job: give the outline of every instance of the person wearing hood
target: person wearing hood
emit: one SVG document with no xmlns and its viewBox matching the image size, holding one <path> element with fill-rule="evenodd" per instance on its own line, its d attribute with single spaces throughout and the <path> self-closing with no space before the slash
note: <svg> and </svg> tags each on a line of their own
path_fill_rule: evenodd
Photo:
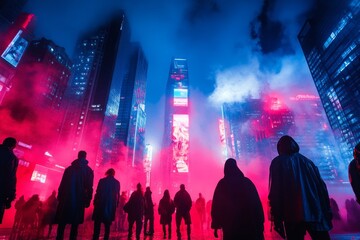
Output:
<svg viewBox="0 0 360 240">
<path fill-rule="evenodd" d="M 312 239 L 331 239 L 328 231 L 332 229 L 332 214 L 330 205 L 330 201 L 326 185 L 321 177 L 318 169 L 311 160 L 299 153 L 300 147 L 292 137 L 286 135 L 281 137 L 277 144 L 277 150 L 279 155 L 273 159 L 270 166 L 269 187 L 269 193 L 268 197 L 269 201 L 271 219 L 274 223 L 275 230 L 284 238 L 289 239 L 304 239 L 306 232 L 309 233 Z"/>
<path fill-rule="evenodd" d="M 59 201 L 56 213 L 55 220 L 58 225 L 56 240 L 60 240 L 64 238 L 64 232 L 66 224 L 71 224 L 70 240 L 77 239 L 78 225 L 84 222 L 84 218 L 85 208 L 89 208 L 93 192 L 93 184 L 94 174 L 92 169 L 88 166 L 88 162 L 86 159 L 86 151 L 78 151 L 78 159 L 74 160 L 69 167 L 66 168 L 59 186 L 57 199 Z"/>
<path fill-rule="evenodd" d="M 255 240 L 260 240 L 264 239 L 263 230 L 264 232 L 264 214 L 262 205 L 256 188 L 250 179 L 246 178 L 237 165 L 235 159 L 231 158 L 226 160 L 224 168 L 224 177 L 218 183 L 215 189 L 212 202 L 211 214 L 212 220 L 211 226 L 214 231 L 214 236 L 218 238 L 218 229 L 222 229 L 224 240 L 242 239 Z"/>
<path fill-rule="evenodd" d="M 17 144 L 17 139 L 10 137 L 6 137 L 0 147 L 0 225 L 2 222 L 5 210 L 11 208 L 11 202 L 15 199 L 16 195 L 16 173 L 18 165 L 18 159 L 15 155 L 13 151 Z"/>
</svg>

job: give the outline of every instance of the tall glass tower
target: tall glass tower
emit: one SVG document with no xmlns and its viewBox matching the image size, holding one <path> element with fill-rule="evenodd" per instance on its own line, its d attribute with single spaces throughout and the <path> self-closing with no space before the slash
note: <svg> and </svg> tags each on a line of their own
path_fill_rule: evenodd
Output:
<svg viewBox="0 0 360 240">
<path fill-rule="evenodd" d="M 178 189 L 180 184 L 188 184 L 189 164 L 189 89 L 188 66 L 187 59 L 177 58 L 173 58 L 171 62 L 169 74 L 166 89 L 165 118 L 165 125 L 163 139 L 163 151 L 161 161 L 161 167 L 163 176 L 162 185 L 164 189 Z"/>
<path fill-rule="evenodd" d="M 330 124 L 339 143 L 341 153 L 346 165 L 352 158 L 353 147 L 357 144 L 360 138 L 360 71 L 360 17 L 359 13 L 360 9 L 360 0 L 348 0 L 338 1 L 327 1 L 323 5 L 319 5 L 318 10 L 313 17 L 307 20 L 298 35 L 299 40 L 308 65 Z"/>
</svg>

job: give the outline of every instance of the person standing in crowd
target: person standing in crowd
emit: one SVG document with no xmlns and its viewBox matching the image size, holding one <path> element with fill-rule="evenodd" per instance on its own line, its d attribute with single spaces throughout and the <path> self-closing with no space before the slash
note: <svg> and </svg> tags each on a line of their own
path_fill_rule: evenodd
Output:
<svg viewBox="0 0 360 240">
<path fill-rule="evenodd" d="M 192 200 L 189 194 L 185 189 L 185 185 L 181 183 L 180 188 L 180 190 L 176 193 L 174 198 L 174 202 L 176 209 L 176 226 L 177 236 L 180 240 L 181 238 L 181 234 L 180 230 L 181 220 L 184 219 L 185 223 L 187 226 L 187 233 L 188 239 L 190 239 L 191 231 L 191 221 L 190 210 L 192 206 Z"/>
<path fill-rule="evenodd" d="M 261 202 L 256 188 L 252 181 L 244 176 L 244 175 L 238 167 L 235 159 L 231 158 L 226 160 L 224 168 L 224 177 L 218 183 L 215 189 L 212 202 L 212 207 L 211 211 L 212 221 L 211 226 L 214 230 L 214 236 L 218 238 L 218 229 L 222 229 L 224 240 L 242 239 L 253 240 L 260 240 L 264 239 L 263 230 L 264 232 L 264 214 Z"/>
<path fill-rule="evenodd" d="M 306 157 L 299 153 L 300 147 L 292 137 L 285 135 L 279 139 L 277 146 L 278 156 L 273 159 L 270 166 L 269 188 L 269 194 L 268 196 L 270 208 L 271 219 L 274 223 L 275 229 L 283 238 L 292 239 L 303 239 L 307 231 L 313 239 L 320 239 L 325 240 L 330 238 L 329 232 L 332 228 L 332 215 L 329 197 L 326 185 L 321 177 L 318 169 L 313 162 Z"/>
<path fill-rule="evenodd" d="M 356 198 L 356 200 L 360 205 L 360 143 L 358 143 L 355 147 L 353 152 L 353 156 L 354 158 L 350 163 L 348 167 L 348 171 L 349 179 L 350 183 Z"/>
<path fill-rule="evenodd" d="M 88 208 L 92 199 L 94 174 L 92 169 L 88 165 L 88 160 L 86 160 L 86 151 L 78 151 L 78 158 L 72 162 L 70 166 L 65 169 L 58 191 L 58 195 L 57 198 L 59 202 L 56 213 L 55 220 L 58 225 L 56 240 L 62 240 L 64 237 L 64 232 L 66 224 L 71 224 L 70 239 L 71 240 L 77 239 L 78 226 L 84 222 L 84 218 L 85 208 Z"/>
<path fill-rule="evenodd" d="M 115 177 L 115 171 L 112 167 L 105 172 L 106 177 L 99 180 L 99 181 L 94 198 L 94 209 L 92 217 L 94 221 L 94 227 L 93 240 L 99 239 L 101 223 L 104 223 L 105 229 L 104 240 L 109 240 L 111 222 L 112 224 L 113 220 L 114 222 L 116 209 L 119 203 L 120 193 L 120 185 L 119 181 Z"/>
<path fill-rule="evenodd" d="M 55 217 L 58 201 L 56 197 L 56 191 L 53 191 L 52 193 L 43 204 L 43 217 L 40 224 L 39 231 L 39 236 L 43 237 L 44 228 L 45 230 L 46 225 L 49 225 L 48 234 L 47 233 L 47 238 L 49 238 L 51 234 L 52 228 L 53 222 L 54 224 Z"/>
<path fill-rule="evenodd" d="M 195 207 L 199 217 L 201 231 L 203 231 L 203 226 L 205 222 L 206 213 L 205 208 L 205 200 L 201 193 L 199 193 L 199 197 L 195 202 Z"/>
<path fill-rule="evenodd" d="M 160 216 L 160 224 L 162 225 L 163 233 L 163 238 L 166 239 L 166 225 L 168 225 L 168 239 L 171 239 L 171 229 L 172 219 L 172 215 L 175 211 L 175 206 L 173 201 L 170 197 L 169 190 L 165 190 L 162 198 L 159 203 L 158 212 Z"/>
<path fill-rule="evenodd" d="M 127 201 L 127 195 L 126 191 L 122 191 L 120 198 L 119 206 L 117 212 L 117 231 L 121 231 L 119 232 L 125 231 L 125 227 L 126 213 L 123 208 Z"/>
<path fill-rule="evenodd" d="M 144 214 L 144 197 L 141 184 L 139 182 L 137 185 L 137 190 L 131 194 L 129 201 L 125 204 L 124 209 L 124 211 L 128 213 L 128 220 L 129 224 L 128 233 L 128 239 L 131 239 L 132 235 L 132 229 L 135 222 L 136 224 L 136 239 L 139 240 L 142 228 L 142 222 Z"/>
<path fill-rule="evenodd" d="M 3 142 L 0 146 L 0 225 L 2 222 L 5 210 L 11 208 L 11 202 L 15 199 L 16 195 L 16 173 L 18 165 L 18 159 L 15 155 L 13 151 L 17 144 L 16 138 L 8 137 L 3 140 Z"/>
<path fill-rule="evenodd" d="M 146 187 L 146 190 L 144 196 L 145 201 L 144 220 L 144 234 L 146 235 L 153 236 L 154 234 L 154 204 L 152 198 L 152 193 L 150 189 L 150 187 Z M 147 231 L 147 226 L 149 222 L 149 231 Z"/>
</svg>

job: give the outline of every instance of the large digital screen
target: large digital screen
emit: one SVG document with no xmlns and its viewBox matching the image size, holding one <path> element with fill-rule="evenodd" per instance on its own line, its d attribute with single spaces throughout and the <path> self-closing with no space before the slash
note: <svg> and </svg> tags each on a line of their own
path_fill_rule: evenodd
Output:
<svg viewBox="0 0 360 240">
<path fill-rule="evenodd" d="M 184 173 L 189 172 L 189 163 L 188 159 L 189 151 L 189 118 L 188 114 L 173 114 L 173 124 L 172 139 L 173 161 L 173 172 Z"/>
<path fill-rule="evenodd" d="M 46 181 L 48 170 L 48 168 L 37 164 L 36 165 L 31 177 L 31 181 L 43 183 L 47 182 Z"/>
<path fill-rule="evenodd" d="M 174 89 L 174 106 L 188 106 L 188 89 Z"/>
<path fill-rule="evenodd" d="M 4 59 L 13 66 L 16 67 L 21 59 L 28 45 L 28 41 L 21 37 L 22 31 L 23 30 L 19 30 L 15 37 L 13 39 L 2 54 L 1 57 Z"/>
</svg>

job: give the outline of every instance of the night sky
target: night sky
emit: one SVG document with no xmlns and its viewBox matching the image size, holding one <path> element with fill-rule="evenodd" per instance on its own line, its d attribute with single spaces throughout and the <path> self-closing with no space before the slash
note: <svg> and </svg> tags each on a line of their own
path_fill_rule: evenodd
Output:
<svg viewBox="0 0 360 240">
<path fill-rule="evenodd" d="M 171 57 L 188 58 L 192 105 L 198 112 L 197 125 L 203 125 L 209 121 L 209 116 L 218 114 L 220 103 L 240 100 L 247 96 L 259 97 L 260 92 L 264 91 L 279 94 L 286 97 L 302 93 L 317 94 L 296 36 L 315 5 L 315 0 L 209 0 L 124 0 L 120 1 L 108 0 L 44 0 L 30 0 L 24 10 L 36 14 L 36 27 L 35 34 L 37 38 L 43 37 L 53 40 L 57 45 L 65 47 L 68 54 L 72 57 L 75 44 L 81 34 L 102 24 L 117 10 L 124 9 L 130 24 L 133 40 L 141 43 L 149 63 L 147 86 L 147 125 L 163 127 L 164 122 L 158 117 L 163 115 L 164 95 Z M 153 140 L 155 133 L 150 128 L 147 134 L 147 141 L 159 141 L 162 137 Z"/>
</svg>

